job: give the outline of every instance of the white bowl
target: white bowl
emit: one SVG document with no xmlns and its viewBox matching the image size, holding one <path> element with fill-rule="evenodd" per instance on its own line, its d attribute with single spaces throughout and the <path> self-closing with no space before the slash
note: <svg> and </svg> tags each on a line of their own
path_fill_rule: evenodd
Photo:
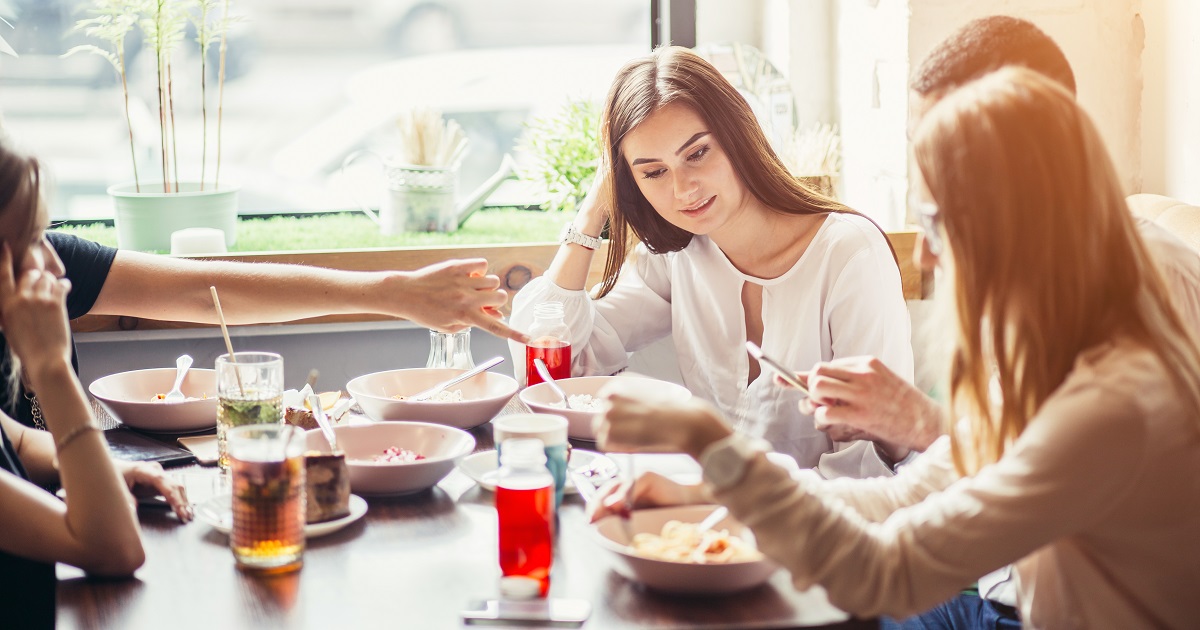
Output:
<svg viewBox="0 0 1200 630">
<path fill-rule="evenodd" d="M 155 368 L 118 373 L 103 377 L 91 383 L 89 391 L 110 415 L 123 424 L 145 431 L 168 433 L 194 432 L 212 428 L 216 426 L 217 403 L 215 370 L 194 368 L 187 373 L 181 386 L 184 396 L 197 399 L 171 403 L 155 400 L 156 396 L 170 392 L 176 375 L 176 368 Z"/>
<path fill-rule="evenodd" d="M 625 524 L 620 516 L 608 516 L 594 524 L 594 530 L 601 545 L 613 553 L 615 570 L 624 577 L 660 591 L 685 594 L 709 594 L 730 593 L 749 589 L 765 583 L 777 569 L 777 565 L 764 557 L 757 560 L 716 564 L 696 564 L 653 559 L 638 555 L 629 550 Z M 717 507 L 710 504 L 671 507 L 633 511 L 628 527 L 630 534 L 647 533 L 659 534 L 666 521 L 675 520 L 697 524 Z M 731 535 L 740 536 L 746 527 L 728 517 L 716 525 L 716 529 L 728 529 Z"/>
<path fill-rule="evenodd" d="M 354 378 L 347 385 L 347 390 L 356 400 L 368 417 L 377 421 L 405 420 L 437 423 L 464 429 L 476 427 L 489 421 L 502 410 L 517 390 L 517 383 L 512 377 L 488 371 L 449 388 L 450 391 L 461 390 L 464 400 L 460 402 L 420 402 L 395 399 L 397 395 L 410 396 L 465 372 L 460 369 L 436 368 L 413 368 L 378 372 Z"/>
<path fill-rule="evenodd" d="M 600 412 L 568 409 L 561 406 L 562 400 L 549 384 L 543 382 L 526 388 L 520 392 L 519 399 L 535 412 L 554 414 L 566 417 L 568 421 L 568 437 L 576 439 L 594 441 L 595 437 L 592 425 L 594 418 Z M 569 397 L 573 395 L 590 395 L 595 399 L 602 388 L 615 379 L 625 380 L 635 378 L 652 382 L 655 388 L 667 395 L 687 399 L 692 394 L 684 387 L 675 383 L 642 377 L 624 375 L 616 376 L 596 376 L 578 377 L 555 380 L 559 386 Z"/>
<path fill-rule="evenodd" d="M 453 470 L 457 461 L 471 452 L 475 446 L 475 438 L 462 430 L 438 424 L 410 422 L 389 422 L 368 424 L 340 426 L 334 428 L 339 448 L 345 452 L 352 492 L 361 495 L 397 495 L 418 492 L 432 487 Z M 393 446 L 406 449 L 423 455 L 425 459 L 403 463 L 375 462 L 373 458 Z M 328 453 L 329 444 L 321 430 L 309 430 L 306 434 L 308 448 Z"/>
</svg>

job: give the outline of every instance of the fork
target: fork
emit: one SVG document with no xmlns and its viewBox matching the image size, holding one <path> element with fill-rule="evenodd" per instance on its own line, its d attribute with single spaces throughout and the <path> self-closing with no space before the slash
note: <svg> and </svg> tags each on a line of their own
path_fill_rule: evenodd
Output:
<svg viewBox="0 0 1200 630">
<path fill-rule="evenodd" d="M 175 380 L 172 389 L 164 396 L 163 400 L 167 402 L 179 402 L 187 399 L 181 390 L 182 382 L 193 362 L 192 356 L 185 354 L 179 357 L 176 362 L 177 371 Z"/>
</svg>

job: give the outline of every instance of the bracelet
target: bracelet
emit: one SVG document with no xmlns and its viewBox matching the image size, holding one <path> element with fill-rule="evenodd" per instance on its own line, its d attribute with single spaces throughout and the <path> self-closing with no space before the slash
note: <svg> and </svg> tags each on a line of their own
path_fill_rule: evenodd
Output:
<svg viewBox="0 0 1200 630">
<path fill-rule="evenodd" d="M 97 431 L 100 429 L 89 421 L 88 423 L 78 426 L 60 439 L 55 442 L 56 453 L 60 453 L 74 441 L 79 437 L 91 431 Z"/>
<path fill-rule="evenodd" d="M 601 238 L 585 234 L 577 230 L 572 222 L 568 222 L 564 226 L 560 235 L 560 244 L 574 243 L 589 250 L 595 250 L 601 247 L 603 241 Z"/>
</svg>

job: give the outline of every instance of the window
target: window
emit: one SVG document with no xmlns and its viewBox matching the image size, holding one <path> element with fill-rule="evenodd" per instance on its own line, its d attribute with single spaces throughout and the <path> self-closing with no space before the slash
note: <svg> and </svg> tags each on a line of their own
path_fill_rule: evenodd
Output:
<svg viewBox="0 0 1200 630">
<path fill-rule="evenodd" d="M 471 141 L 461 172 L 460 188 L 469 191 L 496 170 L 530 117 L 559 106 L 569 97 L 601 98 L 615 70 L 627 59 L 650 49 L 650 4 L 644 0 L 515 0 L 500 2 L 493 0 L 233 0 L 232 12 L 246 17 L 230 29 L 221 117 L 221 181 L 239 184 L 242 214 L 342 210 L 356 205 L 338 175 L 344 157 L 361 148 L 389 154 L 395 141 L 395 119 L 400 110 L 415 106 L 437 108 L 460 123 Z M 110 64 L 96 54 L 59 55 L 80 43 L 103 44 L 70 30 L 90 4 L 74 0 L 17 0 L 9 3 L 14 31 L 2 33 L 21 57 L 0 57 L 0 106 L 9 134 L 48 165 L 55 179 L 54 219 L 111 218 L 112 206 L 104 191 L 109 184 L 133 180 L 130 140 L 122 106 L 121 86 Z M 207 80 L 207 135 L 201 131 L 200 59 L 192 26 L 171 63 L 179 180 L 200 179 L 201 137 L 207 137 L 206 179 L 211 182 L 216 170 L 217 46 L 209 50 Z M 141 181 L 162 181 L 154 52 L 135 26 L 126 45 L 133 145 Z"/>
</svg>

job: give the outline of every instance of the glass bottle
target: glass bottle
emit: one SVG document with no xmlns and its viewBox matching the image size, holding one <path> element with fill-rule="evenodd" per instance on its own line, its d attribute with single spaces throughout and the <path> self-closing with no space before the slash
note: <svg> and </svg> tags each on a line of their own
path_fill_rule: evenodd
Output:
<svg viewBox="0 0 1200 630">
<path fill-rule="evenodd" d="M 551 301 L 536 305 L 533 312 L 534 320 L 529 331 L 531 341 L 526 347 L 526 368 L 527 386 L 543 382 L 534 365 L 534 358 L 541 358 L 546 364 L 550 374 L 556 380 L 571 377 L 571 352 L 570 331 L 565 322 L 564 307 L 561 302 Z"/>
<path fill-rule="evenodd" d="M 501 583 L 502 591 L 513 596 L 523 592 L 546 597 L 549 587 L 549 577 L 553 553 L 554 505 L 554 478 L 546 467 L 546 458 L 542 441 L 534 438 L 511 438 L 500 444 L 500 466 L 496 478 L 495 500 L 499 529 L 498 541 L 499 561 L 503 576 Z"/>
<path fill-rule="evenodd" d="M 444 368 L 469 369 L 475 366 L 471 352 L 470 343 L 470 327 L 456 333 L 449 333 L 430 330 L 430 339 L 431 345 L 426 368 Z"/>
</svg>

